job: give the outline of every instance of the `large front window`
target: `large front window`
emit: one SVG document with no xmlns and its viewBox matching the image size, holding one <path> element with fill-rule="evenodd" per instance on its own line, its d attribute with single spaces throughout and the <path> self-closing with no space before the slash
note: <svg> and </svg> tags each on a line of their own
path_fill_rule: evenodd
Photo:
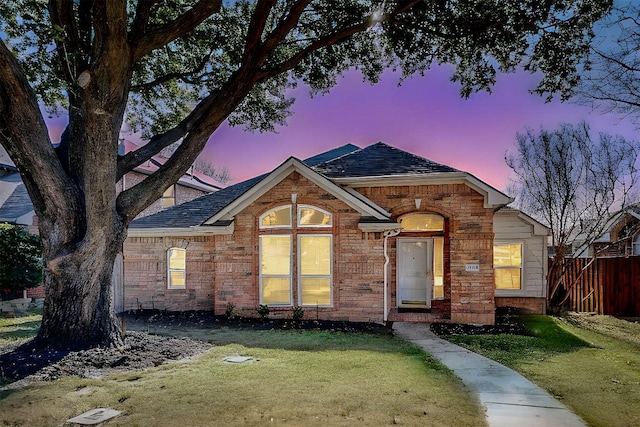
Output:
<svg viewBox="0 0 640 427">
<path fill-rule="evenodd" d="M 314 228 L 326 230 L 332 223 L 332 215 L 324 210 L 311 206 L 299 206 L 293 225 L 291 221 L 291 205 L 274 208 L 259 217 L 260 228 L 264 230 L 259 238 L 260 264 L 260 300 L 261 304 L 287 306 L 295 304 L 306 306 L 332 306 L 332 235 L 314 232 Z M 272 234 L 275 230 L 265 230 L 275 228 L 286 229 L 287 234 Z M 293 270 L 294 265 L 297 270 L 295 275 Z"/>
<path fill-rule="evenodd" d="M 522 264 L 522 243 L 500 243 L 496 242 L 493 249 L 494 257 L 494 263 L 495 285 L 496 289 L 509 290 L 517 290 L 521 289 Z"/>
</svg>

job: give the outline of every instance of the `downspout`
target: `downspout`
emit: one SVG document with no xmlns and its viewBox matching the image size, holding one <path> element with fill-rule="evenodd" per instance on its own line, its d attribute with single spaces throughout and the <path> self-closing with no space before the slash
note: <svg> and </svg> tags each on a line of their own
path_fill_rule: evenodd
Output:
<svg viewBox="0 0 640 427">
<path fill-rule="evenodd" d="M 390 259 L 387 252 L 388 244 L 387 242 L 389 237 L 393 237 L 398 235 L 402 231 L 398 229 L 394 229 L 392 230 L 387 230 L 383 232 L 384 238 L 383 249 L 385 261 L 384 265 L 383 278 L 384 296 L 383 303 L 384 307 L 383 320 L 386 324 L 388 317 L 388 266 Z"/>
</svg>

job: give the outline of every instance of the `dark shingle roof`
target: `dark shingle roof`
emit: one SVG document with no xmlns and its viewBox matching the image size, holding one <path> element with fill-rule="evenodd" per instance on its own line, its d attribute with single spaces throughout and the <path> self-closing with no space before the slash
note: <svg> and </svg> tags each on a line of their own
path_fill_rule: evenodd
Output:
<svg viewBox="0 0 640 427">
<path fill-rule="evenodd" d="M 308 166 L 312 167 L 328 161 L 345 155 L 361 149 L 353 144 L 347 144 L 342 146 L 314 156 L 304 160 L 303 162 Z"/>
<path fill-rule="evenodd" d="M 352 144 L 345 145 L 304 160 L 305 164 L 328 178 L 377 176 L 411 174 L 422 174 L 440 172 L 458 172 L 458 170 L 409 153 L 380 142 L 362 149 Z M 182 204 L 177 205 L 155 214 L 135 220 L 131 223 L 130 228 L 134 229 L 147 228 L 180 228 L 200 225 L 220 211 L 251 188 L 269 174 L 259 176 Z"/>
<path fill-rule="evenodd" d="M 330 178 L 402 175 L 407 174 L 422 174 L 448 172 L 460 172 L 455 169 L 409 153 L 383 143 L 378 143 L 311 167 L 316 171 Z"/>
<path fill-rule="evenodd" d="M 266 174 L 244 181 L 207 195 L 202 196 L 191 201 L 174 206 L 155 214 L 134 220 L 130 225 L 130 228 L 183 227 L 197 226 L 201 224 L 247 191 L 267 175 Z"/>
</svg>

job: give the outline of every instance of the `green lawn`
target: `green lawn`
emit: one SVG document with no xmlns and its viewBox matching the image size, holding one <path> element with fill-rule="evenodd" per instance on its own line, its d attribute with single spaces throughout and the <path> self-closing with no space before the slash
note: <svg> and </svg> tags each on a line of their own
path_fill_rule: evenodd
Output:
<svg viewBox="0 0 640 427">
<path fill-rule="evenodd" d="M 119 373 L 100 380 L 65 377 L 49 383 L 32 385 L 19 390 L 0 392 L 0 425 L 25 426 L 59 426 L 68 418 L 97 407 L 107 407 L 122 411 L 122 415 L 105 424 L 111 426 L 144 426 L 265 425 L 374 425 L 485 426 L 484 415 L 477 402 L 454 375 L 415 346 L 391 336 L 359 333 L 336 333 L 317 331 L 250 331 L 219 329 L 215 330 L 191 330 L 192 335 L 217 343 L 212 350 L 190 361 L 173 363 L 142 371 Z M 230 364 L 222 360 L 229 355 L 251 356 L 255 361 L 243 364 Z"/>
<path fill-rule="evenodd" d="M 12 343 L 16 343 L 35 336 L 39 330 L 41 317 L 41 312 L 33 310 L 13 318 L 0 318 L 0 347 Z"/>
<path fill-rule="evenodd" d="M 606 427 L 634 427 L 640 425 L 640 338 L 640 324 L 627 322 L 607 316 L 573 316 L 584 319 L 578 325 L 565 319 L 542 316 L 523 316 L 519 318 L 533 333 L 532 337 L 507 335 L 487 336 L 452 336 L 447 339 L 515 369 L 539 385 L 545 388 L 579 415 L 591 426 Z"/>
</svg>

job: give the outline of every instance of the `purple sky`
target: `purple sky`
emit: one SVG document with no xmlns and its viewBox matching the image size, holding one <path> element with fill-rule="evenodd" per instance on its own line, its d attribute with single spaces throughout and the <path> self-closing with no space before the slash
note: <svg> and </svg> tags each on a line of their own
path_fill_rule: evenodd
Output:
<svg viewBox="0 0 640 427">
<path fill-rule="evenodd" d="M 451 68 L 439 67 L 425 73 L 426 77 L 416 77 L 406 81 L 398 88 L 398 77 L 388 72 L 376 86 L 363 82 L 358 72 L 348 73 L 327 95 L 310 98 L 308 88 L 301 86 L 293 93 L 297 100 L 287 126 L 278 128 L 278 133 L 253 133 L 224 125 L 215 132 L 202 155 L 217 166 L 227 167 L 232 177 L 232 184 L 271 170 L 292 155 L 302 159 L 348 143 L 363 147 L 379 141 L 470 173 L 501 190 L 505 189 L 510 172 L 504 161 L 505 151 L 513 149 L 516 133 L 524 131 L 525 127 L 555 129 L 562 122 L 576 123 L 585 119 L 594 130 L 638 139 L 632 125 L 613 116 L 594 112 L 588 107 L 556 101 L 546 104 L 543 98 L 528 93 L 536 84 L 535 77 L 525 73 L 500 75 L 492 94 L 479 93 L 466 100 L 460 98 L 458 85 L 450 82 Z M 66 116 L 50 121 L 50 131 L 53 141 L 58 141 Z"/>
<path fill-rule="evenodd" d="M 516 133 L 524 131 L 525 127 L 554 129 L 562 122 L 576 123 L 585 119 L 593 130 L 623 135 L 628 138 L 635 138 L 633 127 L 613 116 L 592 112 L 590 108 L 557 101 L 545 103 L 543 98 L 528 93 L 536 84 L 535 77 L 525 73 L 500 75 L 492 94 L 479 93 L 466 100 L 460 98 L 457 84 L 449 82 L 451 68 L 439 67 L 427 72 L 425 77 L 416 77 L 406 81 L 398 88 L 398 77 L 388 72 L 377 86 L 363 83 L 359 73 L 351 72 L 335 86 L 329 94 L 309 99 L 308 88 L 301 86 L 294 93 L 297 99 L 287 127 L 278 128 L 278 134 L 265 134 L 245 132 L 240 128 L 221 127 L 213 135 L 203 154 L 217 166 L 226 166 L 230 171 L 234 183 L 271 170 L 291 155 L 303 159 L 349 142 L 362 147 L 381 141 L 393 146 L 470 173 L 503 191 L 511 173 L 504 160 L 505 151 L 513 149 Z"/>
</svg>

